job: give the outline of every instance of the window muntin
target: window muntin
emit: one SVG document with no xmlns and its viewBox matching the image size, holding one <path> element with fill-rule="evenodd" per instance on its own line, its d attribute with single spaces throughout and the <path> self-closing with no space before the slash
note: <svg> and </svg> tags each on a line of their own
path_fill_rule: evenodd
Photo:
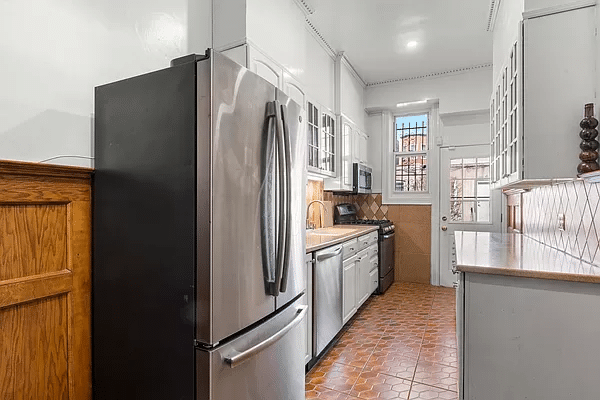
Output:
<svg viewBox="0 0 600 400">
<path fill-rule="evenodd" d="M 395 117 L 394 148 L 394 191 L 403 193 L 407 192 L 418 193 L 428 192 L 428 172 L 427 168 L 429 135 L 428 134 L 428 113 L 423 114 L 406 116 L 399 116 Z"/>
<path fill-rule="evenodd" d="M 450 160 L 450 220 L 453 222 L 486 223 L 490 223 L 490 160 L 488 156 L 484 158 L 456 158 Z"/>
<path fill-rule="evenodd" d="M 319 112 L 316 106 L 309 102 L 308 103 L 307 117 L 308 131 L 308 166 L 312 167 L 319 168 Z"/>
<path fill-rule="evenodd" d="M 321 162 L 321 169 L 330 172 L 335 172 L 335 121 L 333 117 L 326 113 L 322 113 L 321 142 L 322 157 Z"/>
</svg>

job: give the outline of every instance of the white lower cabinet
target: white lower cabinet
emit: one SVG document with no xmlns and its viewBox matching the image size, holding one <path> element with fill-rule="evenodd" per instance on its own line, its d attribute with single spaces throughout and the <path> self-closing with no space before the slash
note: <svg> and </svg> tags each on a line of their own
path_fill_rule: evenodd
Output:
<svg viewBox="0 0 600 400">
<path fill-rule="evenodd" d="M 378 259 L 376 258 L 372 258 L 370 262 L 371 272 L 370 270 L 369 277 L 369 293 L 371 294 L 377 289 L 379 276 L 378 275 Z"/>
<path fill-rule="evenodd" d="M 343 306 L 343 323 L 345 324 L 355 314 L 357 310 L 369 297 L 376 289 L 378 284 L 377 231 L 376 232 L 354 239 L 348 241 L 343 244 L 344 251 L 343 272 L 343 294 L 342 298 Z"/>
<path fill-rule="evenodd" d="M 343 262 L 343 322 L 344 324 L 355 314 L 357 309 L 356 304 L 356 277 L 357 267 L 356 256 L 353 256 Z"/>
<path fill-rule="evenodd" d="M 306 335 L 305 346 L 305 364 L 309 362 L 312 358 L 312 288 L 313 284 L 312 279 L 313 253 L 309 253 L 305 255 L 305 276 L 307 291 L 307 295 L 303 297 L 306 301 L 308 306 L 305 322 L 305 329 Z"/>
<path fill-rule="evenodd" d="M 360 307 L 366 300 L 370 294 L 368 289 L 370 285 L 369 284 L 370 261 L 368 255 L 368 249 L 365 249 L 357 254 L 357 276 L 356 285 L 357 289 L 356 298 L 356 308 Z"/>
</svg>

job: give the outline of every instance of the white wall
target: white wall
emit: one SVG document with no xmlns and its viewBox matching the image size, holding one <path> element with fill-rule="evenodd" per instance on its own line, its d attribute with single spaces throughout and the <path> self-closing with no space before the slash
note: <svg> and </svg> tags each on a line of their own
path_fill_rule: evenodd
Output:
<svg viewBox="0 0 600 400">
<path fill-rule="evenodd" d="M 306 36 L 306 56 L 307 60 L 303 70 L 299 77 L 301 81 L 305 86 L 308 94 L 311 98 L 331 110 L 335 110 L 335 96 L 334 92 L 335 76 L 335 61 L 321 46 L 313 35 L 309 31 L 307 26 L 303 31 Z"/>
<path fill-rule="evenodd" d="M 393 84 L 367 87 L 365 105 L 367 110 L 386 109 L 397 110 L 396 103 L 410 102 L 428 99 L 439 99 L 439 110 L 440 114 L 461 112 L 488 109 L 492 85 L 492 68 L 483 68 L 456 74 L 431 78 L 410 80 Z"/>
<path fill-rule="evenodd" d="M 0 158 L 27 161 L 38 161 L 61 155 L 79 156 L 88 158 L 60 158 L 51 162 L 63 164 L 91 166 L 89 158 L 93 156 L 92 139 L 93 88 L 98 85 L 168 66 L 171 59 L 193 52 L 203 53 L 211 44 L 210 0 L 74 0 L 5 0 L 0 3 L 0 154 Z"/>
<path fill-rule="evenodd" d="M 483 110 L 478 112 L 473 112 L 450 114 L 445 114 L 440 116 L 441 130 L 441 135 L 444 146 L 460 146 L 478 144 L 490 144 L 490 120 L 488 110 Z"/>
<path fill-rule="evenodd" d="M 368 117 L 368 132 L 370 136 L 369 140 L 380 149 L 370 148 L 370 160 L 374 171 L 378 171 L 375 176 L 376 192 L 382 191 L 382 173 L 383 163 L 390 151 L 382 142 L 386 135 L 387 131 L 393 129 L 393 115 L 415 109 L 397 108 L 395 104 L 428 99 L 432 102 L 439 102 L 439 130 L 438 134 L 443 140 L 443 145 L 459 145 L 489 143 L 489 101 L 491 94 L 492 82 L 492 68 L 485 68 L 457 74 L 425 79 L 411 80 L 393 84 L 370 87 L 366 88 L 366 106 L 372 115 Z M 377 113 L 384 110 L 383 115 Z"/>
<path fill-rule="evenodd" d="M 383 111 L 369 115 L 366 119 L 366 130 L 369 134 L 368 147 L 368 158 L 370 161 L 371 166 L 373 170 L 372 191 L 376 193 L 382 193 L 382 174 L 381 149 L 382 129 L 384 129 L 385 123 L 389 118 Z"/>
<path fill-rule="evenodd" d="M 214 47 L 218 50 L 245 43 L 266 55 L 289 73 L 303 88 L 311 101 L 315 101 L 330 110 L 334 110 L 334 57 L 324 50 L 305 22 L 305 15 L 293 0 L 219 0 L 214 5 L 213 38 Z"/>
<path fill-rule="evenodd" d="M 216 21 L 212 26 L 212 47 L 219 52 L 244 43 L 246 38 L 247 24 L 246 0 L 219 0 L 217 1 L 207 0 L 213 2 L 212 11 L 212 21 Z"/>
<path fill-rule="evenodd" d="M 247 38 L 254 44 L 294 75 L 302 82 L 303 75 L 306 65 L 307 36 L 305 30 L 305 20 L 304 15 L 293 0 L 247 0 Z"/>
<path fill-rule="evenodd" d="M 507 61 L 510 54 L 511 48 L 519 35 L 520 22 L 522 19 L 522 15 L 524 8 L 524 0 L 504 0 L 500 2 L 500 7 L 497 14 L 493 32 L 493 73 L 492 84 L 496 84 L 503 66 Z M 541 0 L 545 2 L 549 0 Z"/>
</svg>

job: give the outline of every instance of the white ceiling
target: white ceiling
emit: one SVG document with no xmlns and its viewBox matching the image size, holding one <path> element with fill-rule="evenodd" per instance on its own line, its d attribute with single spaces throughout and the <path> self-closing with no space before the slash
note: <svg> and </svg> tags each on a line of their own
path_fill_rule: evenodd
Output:
<svg viewBox="0 0 600 400">
<path fill-rule="evenodd" d="M 408 78 L 485 64 L 492 63 L 492 33 L 487 31 L 490 2 L 485 0 L 304 0 L 315 11 L 308 18 L 335 51 L 343 51 L 362 78 L 369 84 L 390 80 Z M 410 41 L 417 41 L 418 45 L 411 50 L 405 46 Z"/>
</svg>

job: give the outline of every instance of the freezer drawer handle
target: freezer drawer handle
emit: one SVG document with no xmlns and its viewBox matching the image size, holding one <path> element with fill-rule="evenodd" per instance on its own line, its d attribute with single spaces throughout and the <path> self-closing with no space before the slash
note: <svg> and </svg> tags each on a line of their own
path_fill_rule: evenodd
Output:
<svg viewBox="0 0 600 400">
<path fill-rule="evenodd" d="M 297 309 L 295 318 L 286 326 L 272 336 L 248 349 L 235 355 L 235 356 L 225 358 L 225 362 L 230 365 L 232 369 L 243 363 L 262 351 L 275 343 L 283 337 L 292 329 L 302 321 L 306 314 L 308 306 L 306 305 L 300 305 Z"/>
<path fill-rule="evenodd" d="M 342 247 L 341 247 L 336 250 L 330 253 L 328 253 L 317 256 L 317 261 L 322 261 L 327 259 L 338 255 L 341 254 L 342 250 Z"/>
</svg>

